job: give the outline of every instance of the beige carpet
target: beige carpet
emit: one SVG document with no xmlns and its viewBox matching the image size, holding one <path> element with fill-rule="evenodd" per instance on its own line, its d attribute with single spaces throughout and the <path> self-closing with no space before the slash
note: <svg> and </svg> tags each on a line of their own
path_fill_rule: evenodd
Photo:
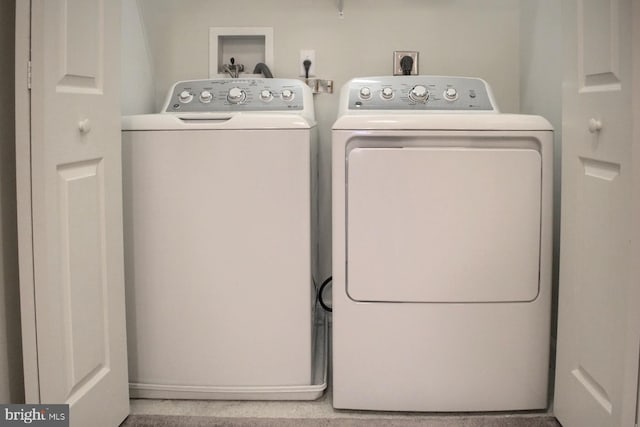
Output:
<svg viewBox="0 0 640 427">
<path fill-rule="evenodd" d="M 322 419 L 270 418 L 225 418 L 190 416 L 136 415 L 130 415 L 120 427 L 168 427 L 173 426 L 196 427 L 214 426 L 219 427 L 561 427 L 554 417 L 546 416 L 541 417 L 515 416 L 489 416 L 485 415 L 477 416 L 417 416 L 411 419 L 404 418 L 400 419 L 389 418 L 365 419 L 343 418 Z"/>
</svg>

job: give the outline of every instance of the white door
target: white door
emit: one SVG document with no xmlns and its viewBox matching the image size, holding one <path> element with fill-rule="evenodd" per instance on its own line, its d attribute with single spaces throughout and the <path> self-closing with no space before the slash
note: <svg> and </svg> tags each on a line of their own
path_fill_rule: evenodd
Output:
<svg viewBox="0 0 640 427">
<path fill-rule="evenodd" d="M 30 27 L 32 77 L 30 98 L 30 133 L 19 131 L 18 142 L 19 228 L 22 307 L 27 400 L 33 403 L 69 403 L 71 426 L 116 426 L 128 415 L 123 263 L 119 79 L 120 69 L 120 0 L 32 0 Z M 23 123 L 24 101 L 20 89 L 26 64 L 19 62 L 25 58 L 23 34 L 18 34 L 17 67 L 17 108 L 18 127 Z M 18 1 L 18 32 L 28 26 L 28 11 L 25 2 Z"/>
<path fill-rule="evenodd" d="M 640 283 L 636 268 L 638 243 L 636 238 L 640 216 L 637 207 L 638 188 L 633 186 L 634 174 L 639 173 L 640 164 L 633 147 L 632 97 L 632 56 L 640 47 L 632 43 L 632 5 L 637 0 L 568 0 L 563 3 L 565 58 L 563 101 L 563 154 L 561 241 L 559 298 L 558 341 L 554 413 L 564 427 L 631 427 L 635 424 L 636 410 L 640 329 Z"/>
</svg>

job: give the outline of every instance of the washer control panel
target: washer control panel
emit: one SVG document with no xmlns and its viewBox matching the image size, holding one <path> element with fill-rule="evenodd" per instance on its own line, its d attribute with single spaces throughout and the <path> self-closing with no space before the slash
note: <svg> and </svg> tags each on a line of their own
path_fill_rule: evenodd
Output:
<svg viewBox="0 0 640 427">
<path fill-rule="evenodd" d="M 486 82 L 478 78 L 439 76 L 392 76 L 384 77 L 361 78 L 352 80 L 348 83 L 348 110 L 424 110 L 497 111 L 490 90 Z"/>
<path fill-rule="evenodd" d="M 171 90 L 165 103 L 164 112 L 224 112 L 247 111 L 292 111 L 303 110 L 305 92 L 303 82 L 295 79 L 214 79 L 210 80 L 203 80 L 181 81 L 176 83 Z"/>
</svg>

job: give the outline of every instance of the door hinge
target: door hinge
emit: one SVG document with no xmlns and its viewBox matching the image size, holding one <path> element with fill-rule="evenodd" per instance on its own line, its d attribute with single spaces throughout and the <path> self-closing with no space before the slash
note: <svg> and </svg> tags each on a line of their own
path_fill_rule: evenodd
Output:
<svg viewBox="0 0 640 427">
<path fill-rule="evenodd" d="M 30 91 L 31 90 L 32 80 L 32 65 L 31 61 L 28 61 L 27 66 L 27 87 Z"/>
</svg>

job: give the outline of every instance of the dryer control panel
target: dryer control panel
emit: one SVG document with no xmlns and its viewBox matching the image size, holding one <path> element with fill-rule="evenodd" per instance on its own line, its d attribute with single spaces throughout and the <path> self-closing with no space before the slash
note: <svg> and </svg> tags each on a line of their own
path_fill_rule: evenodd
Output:
<svg viewBox="0 0 640 427">
<path fill-rule="evenodd" d="M 482 111 L 498 112 L 488 84 L 484 80 L 477 78 L 442 76 L 424 76 L 395 76 L 362 78 L 354 79 L 347 83 L 343 89 L 341 103 L 348 103 L 347 110 L 375 110 L 460 111 Z"/>
<path fill-rule="evenodd" d="M 301 81 L 293 79 L 268 79 L 264 78 L 248 79 L 226 79 L 180 81 L 175 83 L 169 93 L 162 111 L 166 113 L 230 112 L 247 111 L 300 111 L 304 109 L 306 100 L 310 95 L 305 84 Z"/>
</svg>

